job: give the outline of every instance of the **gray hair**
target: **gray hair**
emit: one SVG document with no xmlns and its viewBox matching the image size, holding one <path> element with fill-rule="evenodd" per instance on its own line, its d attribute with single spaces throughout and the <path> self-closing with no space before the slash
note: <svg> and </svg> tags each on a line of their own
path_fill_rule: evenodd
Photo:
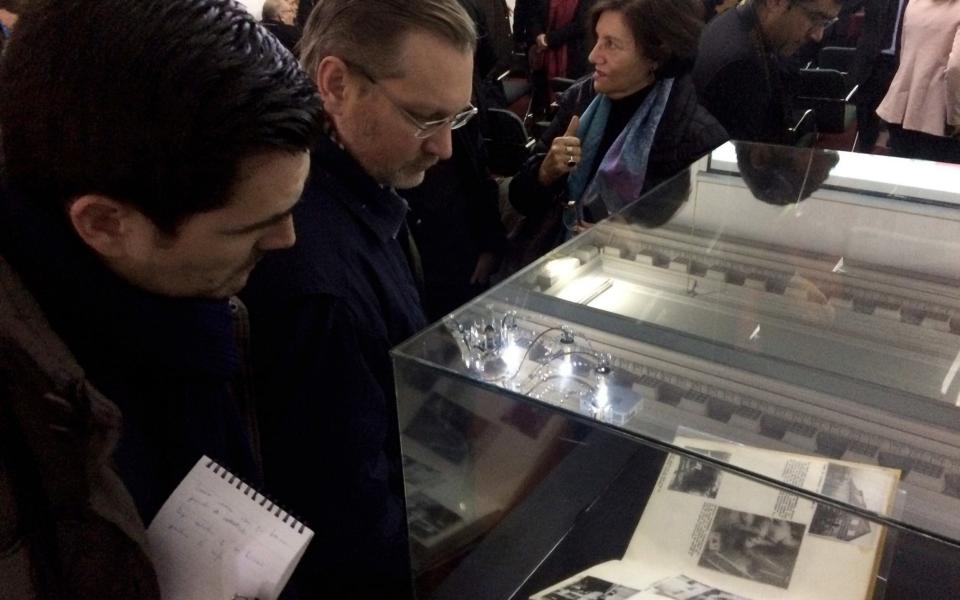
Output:
<svg viewBox="0 0 960 600">
<path fill-rule="evenodd" d="M 401 46 L 407 35 L 413 32 L 425 32 L 447 41 L 455 48 L 472 54 L 477 42 L 476 29 L 472 20 L 457 0 L 319 0 L 308 19 L 301 42 L 301 61 L 305 71 L 313 77 L 321 61 L 328 56 L 335 56 L 360 65 L 372 76 L 379 79 L 402 76 L 402 66 L 398 60 Z"/>
<path fill-rule="evenodd" d="M 286 0 L 265 0 L 262 9 L 262 21 L 273 20 L 280 20 L 280 13 L 286 4 Z"/>
</svg>

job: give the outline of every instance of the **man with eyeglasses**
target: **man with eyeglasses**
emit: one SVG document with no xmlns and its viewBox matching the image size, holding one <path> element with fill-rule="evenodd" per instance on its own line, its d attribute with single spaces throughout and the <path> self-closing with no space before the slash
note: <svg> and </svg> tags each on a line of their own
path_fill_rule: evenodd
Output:
<svg viewBox="0 0 960 600">
<path fill-rule="evenodd" d="M 700 101 L 720 122 L 734 139 L 770 143 L 784 143 L 789 141 L 787 133 L 791 123 L 788 95 L 779 59 L 794 55 L 806 42 L 820 42 L 826 29 L 835 23 L 843 0 L 748 0 L 714 19 L 704 29 L 693 74 Z"/>
<path fill-rule="evenodd" d="M 394 190 L 419 185 L 430 166 L 452 156 L 451 130 L 464 125 L 477 111 L 470 105 L 476 32 L 472 21 L 456 0 L 326 0 L 317 3 L 307 22 L 301 44 L 301 64 L 317 85 L 324 106 L 325 134 L 313 151 L 310 177 L 296 213 L 298 245 L 263 262 L 244 293 L 254 329 L 253 352 L 259 362 L 255 376 L 263 401 L 259 414 L 265 470 L 274 476 L 266 483 L 318 532 L 295 576 L 304 597 L 405 598 L 411 595 L 399 442 L 390 349 L 426 326 L 418 286 L 419 258 L 406 224 L 407 204 Z"/>
</svg>

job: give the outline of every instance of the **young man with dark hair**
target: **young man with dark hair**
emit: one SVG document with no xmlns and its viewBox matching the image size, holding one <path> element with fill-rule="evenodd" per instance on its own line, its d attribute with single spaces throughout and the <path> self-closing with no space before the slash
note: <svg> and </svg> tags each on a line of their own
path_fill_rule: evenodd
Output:
<svg viewBox="0 0 960 600">
<path fill-rule="evenodd" d="M 22 16 L 0 67 L 0 129 L 3 133 L 4 189 L 0 197 L 0 580 L 4 598 L 159 598 L 142 528 L 203 453 L 254 483 L 261 479 L 256 426 L 243 386 L 245 310 L 229 296 L 239 291 L 262 254 L 294 244 L 292 213 L 305 181 L 320 108 L 315 89 L 289 54 L 231 0 L 36 0 Z"/>
<path fill-rule="evenodd" d="M 843 0 L 748 0 L 733 10 L 729 10 L 709 22 L 702 35 L 693 76 L 701 104 L 721 123 L 733 139 L 771 143 L 785 143 L 790 124 L 789 101 L 778 58 L 791 56 L 807 43 L 821 40 L 825 29 L 835 22 Z"/>
<path fill-rule="evenodd" d="M 419 186 L 427 169 L 452 154 L 451 130 L 465 124 L 476 110 L 470 104 L 476 30 L 457 0 L 324 0 L 316 4 L 304 32 L 301 57 L 305 70 L 315 80 L 324 105 L 326 133 L 314 149 L 310 181 L 295 214 L 300 231 L 297 247 L 266 259 L 244 294 L 256 333 L 253 352 L 264 397 L 261 424 L 268 484 L 318 531 L 297 575 L 306 597 L 343 597 L 399 600 L 411 594 L 393 377 L 389 349 L 426 326 L 416 279 L 419 261 L 406 224 L 408 205 L 393 189 Z M 302 457 L 310 457 L 309 473 L 304 477 Z"/>
</svg>

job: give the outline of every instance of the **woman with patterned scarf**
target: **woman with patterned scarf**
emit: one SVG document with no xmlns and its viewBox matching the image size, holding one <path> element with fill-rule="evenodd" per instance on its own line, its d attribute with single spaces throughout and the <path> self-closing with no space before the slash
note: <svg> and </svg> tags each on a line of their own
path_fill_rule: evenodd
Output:
<svg viewBox="0 0 960 600">
<path fill-rule="evenodd" d="M 698 0 L 597 0 L 589 15 L 596 42 L 589 56 L 595 72 L 575 83 L 560 99 L 557 115 L 543 136 L 537 153 L 511 181 L 510 201 L 517 210 L 538 224 L 534 252 L 526 252 L 528 259 L 546 251 L 578 231 L 637 200 L 647 190 L 684 169 L 691 163 L 728 139 L 725 130 L 698 102 L 689 74 L 703 24 Z"/>
</svg>

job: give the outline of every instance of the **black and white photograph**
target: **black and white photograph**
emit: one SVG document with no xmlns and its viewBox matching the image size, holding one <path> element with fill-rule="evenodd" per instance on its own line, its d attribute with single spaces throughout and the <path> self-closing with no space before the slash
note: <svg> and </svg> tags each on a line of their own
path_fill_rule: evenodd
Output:
<svg viewBox="0 0 960 600">
<path fill-rule="evenodd" d="M 700 566 L 739 577 L 786 589 L 789 585 L 806 528 L 803 524 L 776 519 L 720 507 L 717 512 L 698 564 Z"/>
<path fill-rule="evenodd" d="M 714 588 L 691 599 L 692 600 L 749 600 L 746 597 L 720 590 Z"/>
<path fill-rule="evenodd" d="M 829 505 L 818 504 L 810 524 L 810 534 L 832 538 L 846 543 L 864 539 L 872 531 L 870 522 L 862 517 Z M 857 507 L 878 510 L 880 506 L 869 506 L 864 490 L 865 485 L 857 480 L 870 474 L 845 465 L 829 464 L 821 491 L 824 495 Z"/>
<path fill-rule="evenodd" d="M 443 481 L 442 474 L 436 469 L 405 454 L 402 456 L 403 462 L 402 468 L 405 483 L 413 487 L 422 488 L 431 487 Z"/>
<path fill-rule="evenodd" d="M 749 600 L 748 598 L 720 590 L 712 586 L 703 583 L 684 575 L 679 575 L 658 581 L 648 591 L 673 600 Z"/>
<path fill-rule="evenodd" d="M 475 453 L 484 438 L 489 436 L 495 429 L 494 425 L 456 403 L 436 393 L 431 393 L 403 432 L 408 436 L 446 460 L 455 464 L 462 464 L 465 459 Z"/>
<path fill-rule="evenodd" d="M 432 498 L 421 492 L 418 492 L 409 496 L 407 500 L 407 507 L 410 535 L 422 543 L 425 543 L 462 522 L 463 520 L 458 514 L 444 506 Z"/>
<path fill-rule="evenodd" d="M 710 498 L 716 498 L 720 485 L 722 471 L 714 466 L 686 456 L 680 456 L 678 466 L 668 487 L 669 490 Z M 690 447 L 691 451 L 710 456 L 726 462 L 731 457 L 729 452 L 705 450 Z"/>
<path fill-rule="evenodd" d="M 587 576 L 558 590 L 541 597 L 544 600 L 625 600 L 638 593 L 639 590 L 593 577 Z"/>
</svg>

